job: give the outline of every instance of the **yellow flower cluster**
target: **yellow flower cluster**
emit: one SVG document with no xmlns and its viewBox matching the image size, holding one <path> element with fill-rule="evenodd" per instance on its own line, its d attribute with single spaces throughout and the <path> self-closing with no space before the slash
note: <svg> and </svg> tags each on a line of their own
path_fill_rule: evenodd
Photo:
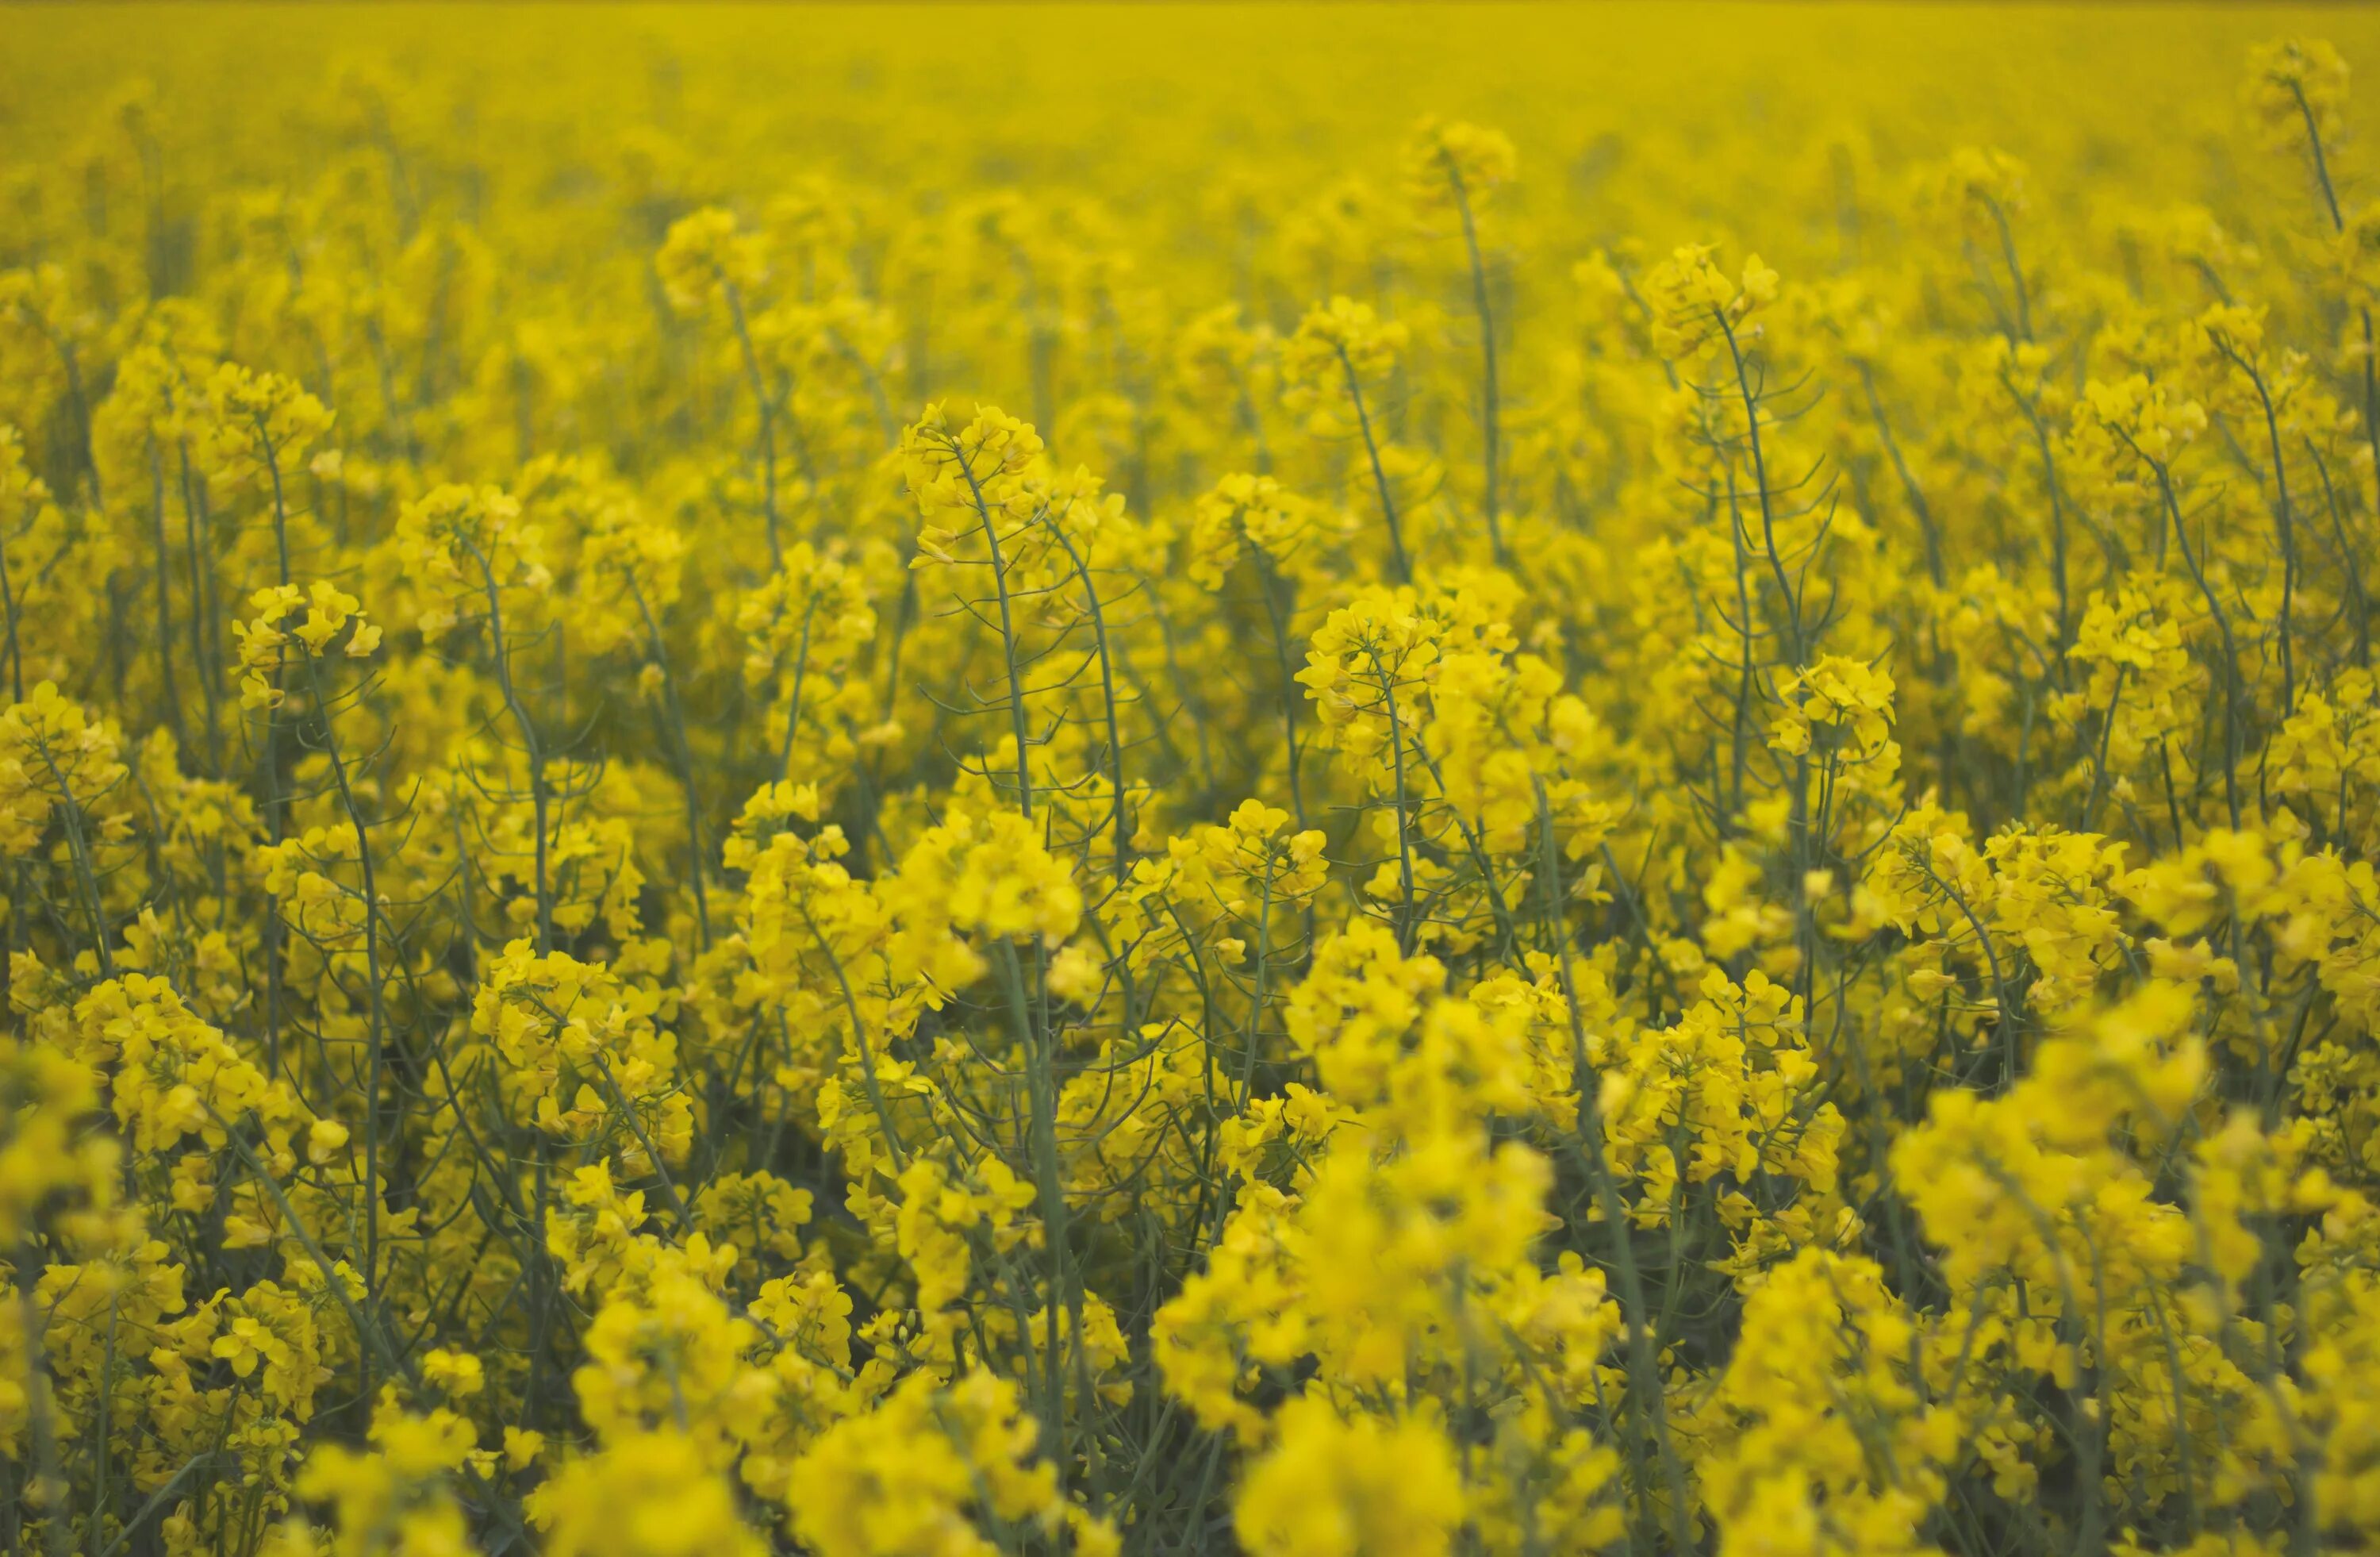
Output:
<svg viewBox="0 0 2380 1557">
<path fill-rule="evenodd" d="M 2380 22 L 2339 9 L 2310 38 L 2265 12 L 1613 7 L 357 11 L 15 14 L 0 91 L 0 1551 L 105 1557 L 1095 1557 L 1245 1551 L 1263 1557 L 2310 1557 L 2380 1547 L 2380 180 L 2352 71 L 2380 63 Z"/>
</svg>

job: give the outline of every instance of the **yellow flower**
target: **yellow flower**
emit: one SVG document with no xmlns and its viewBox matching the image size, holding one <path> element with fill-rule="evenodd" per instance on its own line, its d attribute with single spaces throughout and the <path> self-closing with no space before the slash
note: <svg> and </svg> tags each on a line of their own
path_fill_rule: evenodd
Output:
<svg viewBox="0 0 2380 1557">
<path fill-rule="evenodd" d="M 1432 1557 L 1451 1551 L 1463 1502 L 1453 1451 L 1441 1432 L 1427 1421 L 1409 1418 L 1387 1424 L 1365 1416 L 1344 1420 L 1328 1403 L 1309 1397 L 1293 1402 L 1280 1413 L 1280 1442 L 1252 1467 L 1233 1507 L 1233 1526 L 1249 1551 L 1269 1557 L 1312 1554 L 1316 1557 Z"/>
</svg>

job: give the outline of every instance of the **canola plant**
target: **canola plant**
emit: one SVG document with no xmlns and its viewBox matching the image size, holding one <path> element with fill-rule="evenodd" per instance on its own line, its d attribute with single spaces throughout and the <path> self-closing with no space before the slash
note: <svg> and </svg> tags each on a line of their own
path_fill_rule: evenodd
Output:
<svg viewBox="0 0 2380 1557">
<path fill-rule="evenodd" d="M 2380 1543 L 2380 709 L 2371 657 L 2380 569 L 2380 166 L 2350 73 L 2380 64 L 2368 13 L 1729 9 L 0 10 L 0 1549 L 50 1556 L 1171 1554 L 2316 1554 Z"/>
</svg>

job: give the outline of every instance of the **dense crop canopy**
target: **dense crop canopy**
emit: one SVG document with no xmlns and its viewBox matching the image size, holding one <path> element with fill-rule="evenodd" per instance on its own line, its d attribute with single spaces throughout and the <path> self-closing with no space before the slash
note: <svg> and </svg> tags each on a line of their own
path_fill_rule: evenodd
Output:
<svg viewBox="0 0 2380 1557">
<path fill-rule="evenodd" d="M 1016 12 L 9 11 L 0 83 L 0 1550 L 125 1557 L 1174 1554 L 2301 1557 L 2380 1546 L 2380 176 L 2350 71 L 2380 64 L 2380 24 L 2340 10 L 2319 43 L 2270 14 L 1852 9 Z"/>
</svg>

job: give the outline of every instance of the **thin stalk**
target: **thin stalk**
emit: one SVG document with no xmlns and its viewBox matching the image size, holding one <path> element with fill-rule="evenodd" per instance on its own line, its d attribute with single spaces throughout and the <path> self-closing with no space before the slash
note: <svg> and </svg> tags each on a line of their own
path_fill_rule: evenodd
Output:
<svg viewBox="0 0 2380 1557">
<path fill-rule="evenodd" d="M 1113 794 L 1112 814 L 1114 870 L 1119 888 L 1128 880 L 1130 858 L 1127 826 L 1127 803 L 1114 676 L 1103 609 L 1087 563 L 1054 517 L 1045 513 L 1040 517 L 1072 562 L 1084 590 L 1087 610 L 1093 626 L 1100 675 Z"/>
<path fill-rule="evenodd" d="M 2294 713 L 2295 675 L 2292 639 L 2292 614 L 2298 566 L 2291 502 L 2275 406 L 2264 376 L 2224 337 L 2215 336 L 2216 346 L 2248 379 L 2256 391 L 2266 425 L 2276 488 L 2276 520 L 2283 569 L 2282 592 L 2277 626 L 2283 675 L 2282 717 Z"/>
<path fill-rule="evenodd" d="M 1639 1443 L 1649 1423 L 1668 1485 L 1673 1551 L 1682 1557 L 1698 1550 L 1689 1532 L 1685 1475 L 1670 1440 L 1658 1366 L 1645 1321 L 1645 1295 L 1618 1186 L 1604 1151 L 1597 1077 L 1588 1061 L 1574 979 L 1571 938 L 1560 905 L 1566 899 L 1543 780 L 1532 775 L 1539 823 L 1539 849 L 1549 932 L 1555 935 L 1572 1053 L 1572 1081 L 1578 1096 L 1574 1132 L 1581 1144 L 1611 1239 L 1627 1333 L 1630 1408 L 1638 1417 Z"/>
<path fill-rule="evenodd" d="M 757 402 L 763 471 L 763 504 L 766 533 L 773 566 L 782 570 L 783 559 L 780 537 L 774 399 L 769 395 L 747 321 L 739 291 L 731 282 L 722 288 L 730 311 L 749 384 Z"/>
<path fill-rule="evenodd" d="M 1466 246 L 1475 309 L 1482 338 L 1483 410 L 1484 514 L 1494 560 L 1499 566 L 1506 566 L 1507 558 L 1500 527 L 1500 390 L 1495 328 L 1473 209 L 1461 173 L 1451 153 L 1441 152 L 1441 159 L 1455 197 Z"/>
<path fill-rule="evenodd" d="M 511 653 L 504 627 L 500 593 L 489 559 L 474 543 L 469 547 L 480 571 L 490 617 L 489 629 L 492 659 L 501 695 L 521 736 L 529 768 L 534 830 L 534 888 L 536 896 L 539 950 L 541 955 L 552 950 L 552 903 L 549 879 L 549 791 L 545 777 L 546 754 L 533 721 L 519 698 L 513 672 Z"/>
<path fill-rule="evenodd" d="M 1788 633 L 1792 664 L 1801 666 L 1803 655 L 1799 598 L 1790 583 L 1777 542 L 1772 495 L 1766 471 L 1764 446 L 1760 432 L 1759 398 L 1750 385 L 1748 366 L 1730 322 L 1722 312 L 1716 315 L 1730 350 L 1737 387 L 1747 417 L 1749 445 L 1760 509 L 1764 549 L 1779 590 Z"/>
<path fill-rule="evenodd" d="M 1021 812 L 1028 821 L 1032 815 L 1032 790 L 1028 759 L 1028 746 L 1024 700 L 1024 685 L 1018 661 L 1016 638 L 1005 564 L 996 527 L 978 478 L 963 455 L 956 460 L 967 481 L 973 502 L 983 526 L 993 570 L 1000 614 L 1003 654 L 1009 687 L 1009 709 L 1015 752 L 1016 781 Z"/>
<path fill-rule="evenodd" d="M 1408 796 L 1401 724 L 1396 704 L 1393 679 L 1381 664 L 1377 650 L 1366 648 L 1384 695 L 1390 729 L 1393 772 L 1396 831 L 1399 854 L 1401 897 L 1397 938 L 1401 954 L 1411 955 L 1414 939 L 1415 882 L 1407 817 Z"/>
<path fill-rule="evenodd" d="M 1400 520 L 1354 368 L 1343 345 L 1337 348 L 1376 485 L 1390 544 L 1396 583 L 1411 582 L 1412 571 L 1402 534 Z"/>
<path fill-rule="evenodd" d="M 306 663 L 322 743 L 344 813 L 356 832 L 359 882 L 362 894 L 369 1016 L 368 1066 L 363 1108 L 365 1129 L 365 1238 L 364 1304 L 368 1311 L 377 1310 L 380 1279 L 380 1162 L 382 1151 L 381 1098 L 383 1083 L 388 1028 L 381 967 L 379 894 L 367 822 L 354 791 L 335 731 L 333 712 L 324 691 L 319 661 L 310 653 Z M 362 1393 L 368 1398 L 371 1393 L 370 1369 L 366 1357 Z"/>
</svg>

